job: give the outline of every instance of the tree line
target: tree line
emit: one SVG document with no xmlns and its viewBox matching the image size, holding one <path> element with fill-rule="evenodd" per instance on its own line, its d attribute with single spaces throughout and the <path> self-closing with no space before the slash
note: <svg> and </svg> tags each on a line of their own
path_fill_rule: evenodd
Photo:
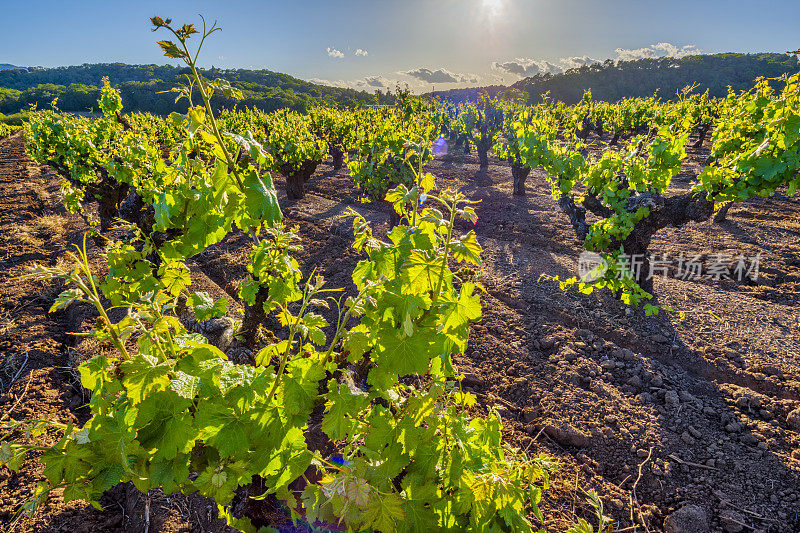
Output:
<svg viewBox="0 0 800 533">
<path fill-rule="evenodd" d="M 121 63 L 104 63 L 65 67 L 12 69 L 0 70 L 0 113 L 11 114 L 26 110 L 32 105 L 46 109 L 56 97 L 58 108 L 64 111 L 81 112 L 95 110 L 102 79 L 105 75 L 120 92 L 126 103 L 126 110 L 165 115 L 174 111 L 186 113 L 187 102 L 175 103 L 175 95 L 167 92 L 189 71 L 185 68 L 153 65 L 129 65 Z M 266 70 L 220 69 L 213 67 L 202 72 L 209 79 L 223 78 L 242 91 L 244 99 L 236 101 L 221 95 L 214 103 L 216 109 L 252 107 L 268 112 L 285 108 L 305 113 L 310 107 L 321 105 L 332 107 L 353 108 L 366 105 L 394 103 L 394 96 L 389 93 L 369 92 L 314 84 L 291 76 Z"/>
</svg>

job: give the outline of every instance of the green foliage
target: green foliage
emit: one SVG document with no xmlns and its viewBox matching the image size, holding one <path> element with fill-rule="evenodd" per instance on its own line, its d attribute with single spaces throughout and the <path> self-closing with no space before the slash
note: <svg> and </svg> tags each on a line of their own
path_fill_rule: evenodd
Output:
<svg viewBox="0 0 800 533">
<path fill-rule="evenodd" d="M 320 275 L 304 279 L 292 254 L 299 249 L 297 232 L 284 228 L 269 173 L 279 155 L 286 164 L 301 147 L 280 147 L 273 139 L 285 134 L 284 143 L 313 134 L 304 117 L 288 114 L 272 118 L 262 140 L 249 131 L 225 132 L 228 121 L 259 119 L 254 113 L 216 119 L 210 101 L 212 94 L 237 94 L 224 83 L 205 79 L 197 69 L 187 43 L 196 32 L 203 40 L 217 28 L 173 27 L 170 19 L 152 18 L 155 27 L 170 32 L 175 39 L 158 43 L 167 56 L 182 60 L 192 72 L 188 85 L 174 89 L 179 99 L 189 100 L 188 112 L 161 122 L 138 114 L 122 120 L 120 93 L 106 83 L 99 102 L 105 116 L 90 121 L 49 111 L 36 113 L 28 128 L 29 151 L 38 162 L 56 164 L 75 193 L 65 201 L 77 209 L 85 192 L 108 193 L 98 183 L 133 186 L 140 201 L 152 209 L 152 222 L 127 226 L 126 239 L 106 243 L 107 276 L 94 274 L 85 245 L 70 255 L 74 266 L 67 272 L 36 266 L 32 277 L 64 280 L 66 286 L 51 310 L 57 311 L 77 302 L 93 306 L 100 317 L 93 333 L 99 341 L 112 343 L 117 353 L 94 357 L 79 367 L 82 385 L 91 391 L 91 418 L 80 428 L 36 421 L 6 425 L 0 459 L 8 468 L 19 469 L 27 450 L 41 450 L 45 477 L 27 511 L 40 504 L 51 489 L 62 487 L 65 500 L 83 499 L 97 505 L 103 492 L 127 480 L 144 492 L 154 489 L 213 497 L 228 522 L 245 531 L 255 530 L 246 519 L 232 517 L 227 506 L 240 488 L 259 476 L 267 492 L 284 501 L 294 516 L 339 524 L 351 531 L 486 530 L 531 531 L 530 515 L 542 520 L 537 504 L 555 465 L 544 457 L 531 458 L 502 442 L 500 416 L 491 408 L 488 418 L 472 418 L 476 397 L 462 392 L 452 356 L 466 351 L 470 324 L 481 318 L 480 285 L 458 265 L 479 269 L 481 249 L 473 232 L 456 235 L 455 219 L 476 220 L 472 202 L 453 190 L 433 194 L 435 179 L 422 170 L 436 126 L 429 104 L 408 98 L 384 118 L 410 137 L 384 145 L 385 165 L 408 177 L 385 195 L 404 223 L 394 228 L 385 242 L 376 238 L 365 219 L 353 211 L 354 247 L 366 256 L 352 272 L 357 295 L 336 298 Z M 224 238 L 237 225 L 253 239 L 248 278 L 239 293 L 250 308 L 258 304 L 282 326 L 274 343 L 253 347 L 255 365 L 236 364 L 200 334 L 190 333 L 176 315 L 183 301 L 198 321 L 225 314 L 228 303 L 188 289 L 192 279 L 184 262 Z M 55 446 L 38 447 L 7 439 L 10 435 L 37 438 L 47 427 L 62 433 Z M 309 437 L 314 431 L 326 433 L 342 458 L 325 457 Z M 330 325 L 315 309 L 336 304 L 337 322 Z M 119 322 L 109 320 L 107 304 L 127 311 Z M 309 427 L 312 411 L 324 409 L 322 426 Z M 323 477 L 319 484 L 307 481 L 314 470 Z M 391 162 L 391 149 L 404 157 Z M 302 493 L 289 488 L 304 483 Z M 193 104 L 196 90 L 203 103 Z M 366 376 L 352 374 L 363 367 Z"/>
<path fill-rule="evenodd" d="M 793 196 L 800 187 L 800 104 L 800 73 L 784 77 L 785 89 L 777 93 L 766 80 L 760 80 L 752 91 L 738 93 L 730 92 L 720 105 L 719 113 L 722 118 L 716 122 L 712 138 L 713 144 L 711 155 L 714 162 L 705 168 L 698 178 L 695 190 L 705 192 L 717 201 L 742 201 L 754 196 L 771 196 L 779 186 L 787 186 L 789 194 Z"/>
<path fill-rule="evenodd" d="M 784 89 L 777 93 L 766 80 L 759 81 L 753 90 L 737 93 L 731 91 L 723 101 L 714 100 L 707 94 L 689 94 L 693 87 L 683 89 L 674 103 L 662 103 L 653 98 L 622 101 L 614 105 L 594 103 L 588 92 L 581 103 L 573 107 L 546 102 L 516 113 L 514 123 L 505 127 L 505 143 L 498 145 L 498 153 L 521 160 L 531 168 L 542 167 L 548 174 L 554 198 L 569 215 L 579 237 L 584 240 L 586 250 L 602 253 L 605 267 L 592 284 L 574 277 L 560 283 L 563 288 L 576 284 L 583 293 L 604 287 L 619 293 L 625 303 L 638 304 L 652 298 L 624 266 L 625 242 L 638 231 L 643 231 L 647 242 L 652 232 L 668 224 L 679 225 L 711 215 L 710 205 L 745 200 L 755 195 L 769 196 L 785 185 L 793 195 L 800 185 L 798 174 L 800 167 L 800 116 L 797 111 L 800 95 L 799 74 L 780 79 Z M 665 216 L 665 193 L 686 157 L 685 143 L 695 127 L 713 125 L 711 157 L 684 200 L 687 206 Z M 634 135 L 620 150 L 606 149 L 596 156 L 585 155 L 585 129 L 603 119 L 616 136 L 626 130 Z M 584 218 L 587 208 L 599 219 L 590 225 Z M 646 314 L 657 314 L 659 307 L 646 303 Z M 651 224 L 653 216 L 662 217 Z"/>
<path fill-rule="evenodd" d="M 0 138 L 8 136 L 14 133 L 20 129 L 20 127 L 0 122 Z"/>
<path fill-rule="evenodd" d="M 256 110 L 248 110 L 244 112 L 225 112 L 220 115 L 220 125 L 224 130 L 238 132 L 252 132 L 253 139 L 260 143 L 267 155 L 265 163 L 270 170 L 290 175 L 300 172 L 306 162 L 319 161 L 328 153 L 326 141 L 315 136 L 312 130 L 312 118 L 285 110 L 271 114 L 267 114 Z"/>
<path fill-rule="evenodd" d="M 589 503 L 594 510 L 598 525 L 596 529 L 588 522 L 582 518 L 566 532 L 568 533 L 610 533 L 612 530 L 611 519 L 604 515 L 603 505 L 602 501 L 598 495 L 594 490 L 583 491 L 583 492 Z"/>
<path fill-rule="evenodd" d="M 308 111 L 311 123 L 311 131 L 319 138 L 325 142 L 329 149 L 329 153 L 333 156 L 336 152 L 346 156 L 355 141 L 356 123 L 356 116 L 353 112 L 325 107 L 317 107 Z"/>
<path fill-rule="evenodd" d="M 476 105 L 477 111 L 477 120 L 476 127 L 472 132 L 472 140 L 480 153 L 485 154 L 494 144 L 495 135 L 502 128 L 504 121 L 504 108 L 502 103 L 495 99 L 490 98 L 486 93 L 479 97 Z"/>
<path fill-rule="evenodd" d="M 388 191 L 398 185 L 405 185 L 408 189 L 413 186 L 415 178 L 415 170 L 433 159 L 431 143 L 439 134 L 441 117 L 431 103 L 412 97 L 409 93 L 400 91 L 397 106 L 393 108 L 372 108 L 359 111 L 356 116 L 357 129 L 354 134 L 356 155 L 348 164 L 349 171 L 356 183 L 364 192 L 366 201 L 382 200 Z"/>
<path fill-rule="evenodd" d="M 655 96 L 605 104 L 586 91 L 574 107 L 547 100 L 525 108 L 517 99 L 482 98 L 476 106 L 438 106 L 399 90 L 398 105 L 347 112 L 315 108 L 306 116 L 292 112 L 265 113 L 253 109 L 216 115 L 212 99 L 240 99 L 246 93 L 223 78 L 207 79 L 194 63 L 204 40 L 218 28 L 173 27 L 171 21 L 154 17 L 153 24 L 174 37 L 158 43 L 167 56 L 185 63 L 188 83 L 170 91 L 187 109 L 163 119 L 143 114 L 121 115 L 124 94 L 106 82 L 97 97 L 103 116 L 92 119 L 35 110 L 25 130 L 32 159 L 55 167 L 64 179 L 65 205 L 80 212 L 87 198 L 114 207 L 130 192 L 140 205 L 123 240 L 105 243 L 106 277 L 93 274 L 85 246 L 71 255 L 75 267 L 67 273 L 39 266 L 31 275 L 67 282 L 50 310 L 57 311 L 77 302 L 97 309 L 96 339 L 114 346 L 117 354 L 98 356 L 80 366 L 82 385 L 92 391 L 90 420 L 81 428 L 38 421 L 8 423 L 0 448 L 0 460 L 11 469 L 19 469 L 28 450 L 42 451 L 46 478 L 28 511 L 55 487 L 64 487 L 64 498 L 94 502 L 114 484 L 130 480 L 141 490 L 194 493 L 216 498 L 222 516 L 241 530 L 253 530 L 246 520 L 233 517 L 226 506 L 256 476 L 292 513 L 312 521 L 335 523 L 351 531 L 481 530 L 532 531 L 531 517 L 543 522 L 538 506 L 554 464 L 545 457 L 530 457 L 502 442 L 500 414 L 490 406 L 487 418 L 473 417 L 477 398 L 463 391 L 453 357 L 466 351 L 470 325 L 481 318 L 481 248 L 473 231 L 457 235 L 457 221 L 476 222 L 474 203 L 455 190 L 438 191 L 434 176 L 424 170 L 441 133 L 495 152 L 517 165 L 546 170 L 554 199 L 568 214 L 586 249 L 600 253 L 606 262 L 593 281 L 571 278 L 560 283 L 586 292 L 606 287 L 651 315 L 660 309 L 620 262 L 630 238 L 664 212 L 664 195 L 686 156 L 686 139 L 699 127 L 713 126 L 711 158 L 685 199 L 705 206 L 772 194 L 785 185 L 793 195 L 800 184 L 800 74 L 783 78 L 780 92 L 763 80 L 751 91 L 730 93 L 722 101 L 684 89 L 673 102 L 660 102 Z M 296 230 L 285 228 L 269 171 L 309 176 L 308 168 L 332 151 L 354 152 L 347 168 L 368 199 L 386 199 L 400 220 L 383 239 L 352 209 L 354 248 L 364 256 L 352 272 L 355 294 L 346 298 L 313 273 L 305 279 L 294 256 L 302 246 Z M 199 322 L 227 314 L 227 300 L 188 290 L 192 280 L 186 262 L 239 228 L 252 239 L 247 278 L 239 290 L 247 312 L 272 316 L 279 325 L 268 343 L 249 345 L 254 365 L 234 363 L 202 335 L 189 332 L 176 315 L 188 308 Z M 620 147 L 590 154 L 588 134 L 604 129 L 625 139 Z M 37 447 L 4 437 L 38 438 L 48 428 L 63 435 L 55 446 Z M 597 494 L 589 493 L 600 531 L 608 526 Z M 328 437 L 337 456 L 324 455 L 315 443 Z M 110 321 L 108 305 L 128 311 L 121 321 Z M 337 312 L 331 324 L 317 310 L 334 306 Z M 194 52 L 187 45 L 196 33 L 203 37 Z M 594 531 L 583 520 L 572 531 Z M 587 222 L 586 208 L 598 216 Z"/>
</svg>

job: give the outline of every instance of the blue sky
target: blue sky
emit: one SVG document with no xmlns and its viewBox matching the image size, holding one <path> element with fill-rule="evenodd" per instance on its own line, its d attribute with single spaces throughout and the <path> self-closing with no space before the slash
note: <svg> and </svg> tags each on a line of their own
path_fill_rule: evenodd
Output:
<svg viewBox="0 0 800 533">
<path fill-rule="evenodd" d="M 426 0 L 165 1 L 142 0 L 133 2 L 28 0 L 3 2 L 4 27 L 0 35 L 0 63 L 49 66 L 80 64 L 86 62 L 167 63 L 154 42 L 163 35 L 151 33 L 147 17 L 157 14 L 181 22 L 199 22 L 198 12 L 224 29 L 208 42 L 202 63 L 222 67 L 266 68 L 305 79 L 371 90 L 394 86 L 397 81 L 418 89 L 509 83 L 525 75 L 562 69 L 596 60 L 733 51 L 741 52 L 780 51 L 800 48 L 800 0 L 760 2 L 721 1 L 579 0 Z"/>
</svg>

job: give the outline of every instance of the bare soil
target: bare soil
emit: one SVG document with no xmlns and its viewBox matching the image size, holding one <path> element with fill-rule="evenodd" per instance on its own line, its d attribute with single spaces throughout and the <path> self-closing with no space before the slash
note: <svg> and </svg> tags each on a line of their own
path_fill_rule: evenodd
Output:
<svg viewBox="0 0 800 533">
<path fill-rule="evenodd" d="M 577 488 L 596 489 L 616 530 L 655 531 L 800 531 L 800 342 L 800 200 L 780 195 L 735 205 L 724 223 L 705 222 L 659 232 L 650 252 L 673 257 L 760 256 L 760 275 L 756 280 L 681 280 L 673 275 L 654 281 L 659 304 L 691 312 L 682 321 L 675 313 L 646 318 L 602 291 L 589 295 L 561 291 L 556 283 L 538 280 L 543 273 L 568 277 L 575 274 L 581 249 L 568 222 L 552 200 L 546 176 L 537 169 L 527 178 L 527 197 L 512 197 L 511 167 L 491 157 L 488 171 L 480 171 L 477 157 L 453 154 L 440 157 L 428 166 L 440 187 L 456 187 L 480 202 L 475 230 L 484 250 L 484 318 L 473 327 L 470 346 L 456 361 L 466 376 L 465 386 L 478 394 L 481 405 L 498 404 L 504 417 L 506 439 L 529 453 L 547 453 L 563 463 L 542 503 L 548 531 L 561 531 L 578 516 L 590 519 L 594 514 Z M 0 417 L 85 421 L 89 413 L 69 355 L 75 344 L 68 313 L 46 314 L 58 287 L 17 279 L 33 262 L 56 265 L 69 245 L 80 240 L 85 224 L 61 208 L 57 176 L 34 165 L 24 154 L 24 139 L 18 134 L 0 141 L 0 290 Z M 355 208 L 376 224 L 378 235 L 388 228 L 388 205 L 362 203 L 351 178 L 325 161 L 306 185 L 307 197 L 295 202 L 286 201 L 282 176 L 275 177 L 287 223 L 299 226 L 305 249 L 297 258 L 306 274 L 316 267 L 334 287 L 353 288 L 349 273 L 361 257 L 351 249 L 350 222 L 338 217 L 347 206 Z M 200 498 L 152 494 L 147 498 L 126 485 L 108 492 L 100 512 L 83 503 L 65 504 L 56 494 L 33 516 L 22 518 L 14 531 L 142 531 L 147 516 L 150 531 L 224 531 L 212 502 Z M 246 272 L 248 244 L 241 234 L 230 236 L 193 260 L 196 271 L 234 299 Z M 0 522 L 9 522 L 17 507 L 33 494 L 43 468 L 31 459 L 18 474 L 0 471 Z M 672 187 L 684 190 L 708 152 L 694 151 Z M 687 519 L 696 529 L 679 528 Z"/>
</svg>

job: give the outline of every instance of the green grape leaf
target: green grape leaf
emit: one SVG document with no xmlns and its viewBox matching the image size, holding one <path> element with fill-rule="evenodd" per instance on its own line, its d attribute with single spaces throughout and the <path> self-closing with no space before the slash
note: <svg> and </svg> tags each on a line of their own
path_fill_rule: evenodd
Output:
<svg viewBox="0 0 800 533">
<path fill-rule="evenodd" d="M 53 313 L 59 310 L 65 309 L 75 301 L 83 297 L 84 294 L 82 290 L 77 288 L 74 288 L 65 290 L 59 294 L 55 301 L 47 313 Z"/>
<path fill-rule="evenodd" d="M 293 359 L 287 365 L 287 373 L 284 377 L 283 384 L 283 402 L 287 413 L 291 415 L 305 415 L 311 411 L 317 398 L 318 383 L 325 375 L 325 369 L 312 359 Z"/>
<path fill-rule="evenodd" d="M 219 504 L 223 505 L 231 500 L 234 496 L 234 492 L 239 485 L 238 478 L 230 468 L 222 468 L 213 465 L 209 466 L 199 474 L 194 484 L 203 496 L 212 497 Z"/>
<path fill-rule="evenodd" d="M 229 392 L 238 387 L 248 388 L 258 376 L 263 375 L 264 370 L 247 365 L 234 364 L 226 361 L 220 365 L 220 370 L 217 379 L 220 391 L 223 396 L 227 396 Z"/>
<path fill-rule="evenodd" d="M 222 133 L 227 137 L 233 139 L 236 144 L 255 161 L 260 162 L 264 161 L 267 157 L 267 155 L 263 147 L 253 136 L 250 130 L 247 130 L 244 135 L 227 132 Z"/>
<path fill-rule="evenodd" d="M 426 172 L 421 178 L 420 183 L 421 188 L 427 192 L 432 190 L 436 188 L 435 180 L 434 176 L 430 172 Z"/>
<path fill-rule="evenodd" d="M 452 246 L 453 254 L 456 260 L 466 262 L 478 266 L 481 264 L 480 255 L 482 251 L 482 247 L 478 244 L 476 236 L 474 231 L 470 230 L 464 237 L 454 242 Z"/>
<path fill-rule="evenodd" d="M 441 259 L 435 257 L 431 257 L 421 251 L 413 250 L 405 262 L 400 275 L 403 282 L 417 294 L 432 291 L 436 288 L 443 271 L 443 265 Z"/>
<path fill-rule="evenodd" d="M 255 220 L 262 221 L 271 227 L 281 221 L 282 216 L 275 189 L 268 173 L 260 178 L 255 170 L 252 170 L 245 174 L 243 182 L 246 208 L 250 217 Z"/>
<path fill-rule="evenodd" d="M 139 354 L 120 364 L 120 370 L 122 374 L 122 383 L 134 405 L 142 402 L 144 398 L 155 392 L 165 390 L 170 384 L 170 374 L 174 365 L 174 361 L 169 360 L 161 362 L 155 357 L 148 355 Z"/>
<path fill-rule="evenodd" d="M 170 383 L 170 389 L 181 397 L 187 399 L 193 399 L 200 393 L 201 387 L 201 378 L 186 373 L 180 370 L 175 373 L 175 378 Z"/>
<path fill-rule="evenodd" d="M 100 472 L 94 475 L 93 480 L 93 487 L 99 492 L 104 492 L 114 487 L 129 478 L 125 471 L 121 466 L 114 464 L 110 465 L 103 465 L 104 467 Z"/>
<path fill-rule="evenodd" d="M 243 99 L 243 94 L 241 90 L 232 86 L 228 80 L 224 78 L 218 78 L 208 84 L 213 90 L 218 91 L 227 97 L 239 100 Z M 252 134 L 250 134 L 250 138 L 252 139 Z"/>
<path fill-rule="evenodd" d="M 388 326 L 380 329 L 375 351 L 377 352 L 376 363 L 388 371 L 402 376 L 416 373 L 421 374 L 427 373 L 431 355 L 430 351 L 431 345 L 429 337 L 424 334 L 418 334 L 408 337 L 403 330 Z"/>
<path fill-rule="evenodd" d="M 403 503 L 400 497 L 395 493 L 390 493 L 383 495 L 376 495 L 371 498 L 369 507 L 364 511 L 363 515 L 364 521 L 367 526 L 379 531 L 394 531 L 398 522 L 401 523 L 405 521 L 405 513 L 403 509 Z"/>
<path fill-rule="evenodd" d="M 113 368 L 111 365 L 113 360 L 109 360 L 105 355 L 98 355 L 86 361 L 79 366 L 79 370 L 82 386 L 95 392 L 99 392 L 101 388 L 112 388 L 117 391 L 120 387 L 112 377 L 112 372 Z"/>
<path fill-rule="evenodd" d="M 168 293 L 176 296 L 182 292 L 187 287 L 191 284 L 191 275 L 189 270 L 184 263 L 177 261 L 173 261 L 164 263 L 159 270 L 159 275 Z"/>
<path fill-rule="evenodd" d="M 348 362 L 354 362 L 360 360 L 370 347 L 370 338 L 368 330 L 362 325 L 358 325 L 353 328 L 343 336 L 342 346 L 344 350 L 348 351 Z"/>
<path fill-rule="evenodd" d="M 228 301 L 226 297 L 222 297 L 215 302 L 207 292 L 194 292 L 188 299 L 187 303 L 191 306 L 195 317 L 198 321 L 204 321 L 209 319 L 226 315 L 228 310 Z"/>
<path fill-rule="evenodd" d="M 250 443 L 248 438 L 249 428 L 246 419 L 237 414 L 233 408 L 212 401 L 206 400 L 199 403 L 195 417 L 195 424 L 200 430 L 199 438 L 208 446 L 216 447 L 222 457 L 230 457 L 238 453 L 243 454 L 249 450 Z"/>
<path fill-rule="evenodd" d="M 102 442 L 102 447 L 98 447 L 97 452 L 104 461 L 119 464 L 130 474 L 129 456 L 139 455 L 143 451 L 135 439 L 136 435 L 134 424 L 139 410 L 132 406 L 126 409 L 120 409 L 114 412 L 112 416 L 105 416 L 95 415 L 91 422 L 91 428 L 89 432 L 89 437 L 92 442 Z"/>
<path fill-rule="evenodd" d="M 198 432 L 193 423 L 193 418 L 189 408 L 192 404 L 189 400 L 176 398 L 174 393 L 170 391 L 156 393 L 151 395 L 139 405 L 139 412 L 135 424 L 139 428 L 137 432 L 137 439 L 144 448 L 154 450 L 152 457 L 155 460 L 173 460 L 179 454 L 189 453 L 194 447 Z"/>
<path fill-rule="evenodd" d="M 92 466 L 90 462 L 93 458 L 93 452 L 89 447 L 69 445 L 64 448 L 52 448 L 44 452 L 41 459 L 46 465 L 44 469 L 43 474 L 51 485 L 55 485 L 60 484 L 62 480 L 68 481 L 74 481 L 85 475 L 90 471 Z"/>
<path fill-rule="evenodd" d="M 308 450 L 302 430 L 294 427 L 287 431 L 280 445 L 274 448 L 275 452 L 270 456 L 266 466 L 258 473 L 264 478 L 265 486 L 270 488 L 261 496 L 254 499 L 261 499 L 267 495 L 275 492 L 291 483 L 304 474 L 311 464 L 312 455 Z"/>
<path fill-rule="evenodd" d="M 357 423 L 359 413 L 369 405 L 369 399 L 367 394 L 345 383 L 338 383 L 334 380 L 329 380 L 328 385 L 326 412 L 322 422 L 322 430 L 333 440 L 344 439 L 353 430 Z"/>
<path fill-rule="evenodd" d="M 151 488 L 161 488 L 166 496 L 182 490 L 184 484 L 187 483 L 189 476 L 190 457 L 186 454 L 179 454 L 177 457 L 167 461 L 153 461 L 150 465 L 149 471 L 150 475 L 150 482 L 149 484 Z"/>
<path fill-rule="evenodd" d="M 165 57 L 176 58 L 183 58 L 187 57 L 186 52 L 179 48 L 174 42 L 165 40 L 166 41 L 158 41 L 157 43 L 164 53 Z"/>
</svg>

